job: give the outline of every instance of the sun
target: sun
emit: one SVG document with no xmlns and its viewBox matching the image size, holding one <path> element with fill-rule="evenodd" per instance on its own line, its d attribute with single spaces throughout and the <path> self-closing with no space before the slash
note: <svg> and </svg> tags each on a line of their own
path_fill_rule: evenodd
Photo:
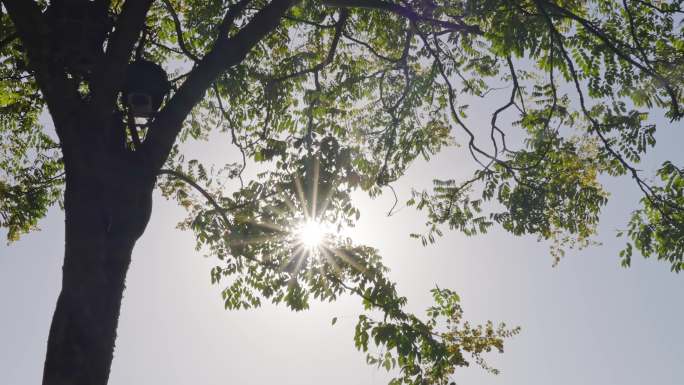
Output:
<svg viewBox="0 0 684 385">
<path fill-rule="evenodd" d="M 315 220 L 307 220 L 298 227 L 296 233 L 299 241 L 307 250 L 314 250 L 322 247 L 328 232 L 323 224 Z"/>
</svg>

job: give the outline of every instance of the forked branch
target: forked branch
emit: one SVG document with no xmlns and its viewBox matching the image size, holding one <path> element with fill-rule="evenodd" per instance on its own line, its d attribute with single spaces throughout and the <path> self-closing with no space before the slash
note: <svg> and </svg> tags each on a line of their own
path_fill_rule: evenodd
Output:
<svg viewBox="0 0 684 385">
<path fill-rule="evenodd" d="M 148 167 L 153 171 L 160 169 L 165 161 L 182 127 L 182 123 L 195 105 L 201 101 L 207 91 L 221 74 L 232 66 L 239 64 L 253 47 L 278 26 L 281 18 L 296 1 L 292 0 L 274 0 L 256 13 L 247 25 L 232 37 L 225 39 L 219 36 L 213 47 L 198 63 L 178 90 L 151 124 L 149 137 L 143 145 L 142 149 L 149 163 Z"/>
</svg>

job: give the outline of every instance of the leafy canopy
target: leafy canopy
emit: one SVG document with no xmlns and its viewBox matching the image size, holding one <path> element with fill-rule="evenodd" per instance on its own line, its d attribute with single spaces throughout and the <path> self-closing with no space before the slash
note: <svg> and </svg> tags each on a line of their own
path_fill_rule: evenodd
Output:
<svg viewBox="0 0 684 385">
<path fill-rule="evenodd" d="M 275 28 L 254 44 L 246 57 L 219 74 L 186 119 L 178 143 L 225 136 L 244 161 L 211 168 L 173 148 L 158 183 L 163 193 L 188 209 L 189 216 L 180 226 L 195 232 L 198 246 L 221 261 L 211 272 L 212 281 L 222 285 L 226 308 L 251 308 L 267 300 L 298 310 L 307 308 L 311 297 L 330 301 L 345 293 L 359 294 L 368 313 L 359 317 L 354 343 L 365 352 L 371 341 L 385 353 L 368 353 L 368 363 L 402 368 L 394 384 L 447 383 L 457 366 L 469 365 L 465 353 L 490 370 L 479 354 L 502 347 L 503 339 L 518 332 L 489 324 L 477 328 L 463 322 L 457 294 L 437 288 L 425 322 L 404 310 L 406 299 L 398 295 L 376 250 L 333 235 L 314 253 L 301 250 L 291 233 L 298 223 L 311 217 L 336 225 L 353 225 L 359 214 L 350 197 L 355 190 L 376 196 L 401 177 L 416 158 L 426 159 L 460 141 L 473 160 L 474 173 L 464 180 L 435 180 L 432 191 L 416 191 L 408 203 L 427 213 L 427 233 L 413 235 L 427 245 L 449 228 L 474 236 L 497 225 L 517 235 L 530 234 L 552 242 L 552 254 L 558 260 L 566 247 L 589 245 L 609 196 L 600 183 L 603 174 L 631 179 L 644 195 L 621 235 L 628 239 L 620 257 L 628 266 L 634 251 L 666 261 L 676 273 L 684 267 L 684 169 L 668 161 L 661 165 L 653 182 L 637 166 L 655 145 L 656 126 L 648 113 L 662 113 L 672 121 L 680 121 L 684 62 L 683 1 L 495 0 L 422 0 L 228 1 L 162 0 L 151 3 L 138 49 L 139 56 L 162 65 L 172 75 L 172 96 L 181 89 L 223 36 L 241 36 L 266 8 L 278 3 L 287 5 Z M 9 16 L 1 14 L 0 116 L 0 217 L 11 241 L 33 228 L 49 207 L 61 201 L 64 177 L 59 147 L 37 121 L 45 105 Z M 249 162 L 262 163 L 267 171 L 251 181 L 241 174 Z M 224 179 L 239 179 L 241 188 L 231 193 L 224 192 Z M 108 12 L 115 22 L 125 4 L 112 0 Z M 76 77 L 84 101 L 89 99 L 89 80 Z M 474 104 L 491 107 L 487 116 L 469 116 Z M 135 151 L 137 139 L 128 131 L 128 150 Z"/>
</svg>

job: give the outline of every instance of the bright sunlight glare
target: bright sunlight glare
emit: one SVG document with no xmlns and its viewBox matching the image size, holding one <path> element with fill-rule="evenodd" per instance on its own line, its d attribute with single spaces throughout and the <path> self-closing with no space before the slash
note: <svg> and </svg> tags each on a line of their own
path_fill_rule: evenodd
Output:
<svg viewBox="0 0 684 385">
<path fill-rule="evenodd" d="M 298 229 L 297 234 L 300 242 L 308 249 L 315 249 L 322 246 L 326 233 L 327 232 L 325 228 L 320 222 L 313 220 L 308 220 L 301 225 Z"/>
</svg>

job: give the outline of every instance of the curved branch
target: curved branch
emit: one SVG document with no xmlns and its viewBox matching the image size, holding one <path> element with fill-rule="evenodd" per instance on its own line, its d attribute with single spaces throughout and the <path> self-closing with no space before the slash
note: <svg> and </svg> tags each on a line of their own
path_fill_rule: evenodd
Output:
<svg viewBox="0 0 684 385">
<path fill-rule="evenodd" d="M 263 194 L 253 201 L 244 202 L 240 204 L 236 204 L 229 207 L 224 207 L 219 204 L 213 196 L 190 177 L 178 171 L 167 169 L 161 169 L 156 175 L 168 175 L 178 179 L 188 184 L 200 193 L 220 215 L 226 227 L 230 227 L 230 222 L 225 213 L 228 212 L 243 208 L 257 201 L 268 198 L 279 193 L 279 191 L 273 191 L 269 193 Z"/>
<path fill-rule="evenodd" d="M 224 118 L 229 121 L 230 128 L 231 134 L 231 140 L 234 145 L 238 148 L 241 154 L 242 160 L 242 166 L 238 174 L 238 177 L 242 186 L 244 186 L 244 183 L 242 175 L 246 167 L 246 156 L 245 149 L 242 144 L 240 144 L 235 130 L 235 126 L 231 120 L 230 117 L 223 104 L 219 90 L 215 82 L 213 86 L 214 91 L 217 101 L 218 106 L 222 114 L 222 118 Z"/>
<path fill-rule="evenodd" d="M 248 24 L 232 37 L 225 39 L 219 36 L 213 47 L 197 64 L 175 94 L 158 114 L 150 126 L 149 136 L 143 144 L 142 149 L 145 157 L 149 162 L 148 167 L 152 172 L 161 169 L 182 127 L 182 123 L 195 105 L 201 101 L 206 92 L 220 75 L 229 68 L 242 62 L 251 49 L 258 44 L 261 40 L 278 26 L 281 18 L 291 6 L 295 4 L 297 0 L 273 0 L 256 14 Z"/>
<path fill-rule="evenodd" d="M 206 198 L 206 199 L 214 208 L 217 211 L 224 221 L 226 226 L 230 226 L 230 222 L 226 216 L 225 211 L 229 211 L 218 204 L 214 197 L 198 184 L 194 180 L 188 176 L 180 172 L 174 170 L 168 169 L 161 169 L 158 173 L 158 175 L 169 175 L 181 180 L 191 186 L 195 189 Z"/>
<path fill-rule="evenodd" d="M 335 24 L 325 24 L 317 22 L 296 17 L 290 14 L 287 14 L 282 17 L 285 19 L 315 27 L 323 29 L 326 29 L 335 28 Z"/>
<path fill-rule="evenodd" d="M 391 207 L 388 211 L 386 215 L 388 217 L 390 217 L 398 212 L 400 210 L 394 211 L 394 210 L 398 204 L 398 196 L 395 189 L 389 184 L 387 184 L 383 187 L 388 187 L 391 191 L 393 195 L 394 199 L 394 201 Z"/>
<path fill-rule="evenodd" d="M 335 33 L 332 40 L 331 46 L 327 54 L 325 59 L 321 62 L 310 68 L 304 69 L 296 72 L 272 79 L 273 82 L 281 82 L 285 80 L 320 71 L 333 61 L 344 27 L 349 16 L 349 10 L 343 9 L 340 13 L 340 18 L 335 24 Z"/>
<path fill-rule="evenodd" d="M 368 43 L 354 37 L 346 33 L 343 33 L 343 36 L 347 39 L 362 46 L 368 50 L 372 55 L 382 60 L 387 61 L 392 63 L 396 63 L 405 60 L 407 54 L 410 47 L 412 37 L 413 36 L 409 28 L 407 35 L 407 39 L 401 56 L 397 58 L 392 58 L 381 54 Z"/>
<path fill-rule="evenodd" d="M 639 3 L 660 13 L 667 14 L 684 14 L 683 10 L 679 8 L 673 9 L 666 9 L 647 1 L 643 0 L 633 0 Z"/>
<path fill-rule="evenodd" d="M 490 137 L 494 147 L 494 154 L 498 155 L 499 151 L 497 142 L 495 138 L 495 132 L 498 132 L 501 137 L 503 147 L 501 151 L 505 152 L 507 149 L 505 138 L 505 133 L 498 127 L 497 122 L 499 115 L 515 104 L 515 97 L 519 90 L 519 85 L 517 76 L 515 71 L 515 67 L 509 54 L 506 59 L 513 82 L 513 86 L 508 102 L 494 111 L 492 115 L 490 123 L 491 127 Z"/>
<path fill-rule="evenodd" d="M 673 118 L 681 117 L 677 93 L 668 80 L 654 70 L 647 64 L 643 64 L 636 60 L 628 53 L 619 48 L 618 45 L 626 46 L 633 50 L 634 48 L 623 42 L 613 40 L 602 30 L 590 21 L 583 18 L 561 6 L 545 0 L 541 1 L 537 0 L 538 8 L 545 14 L 547 18 L 551 18 L 545 6 L 549 6 L 563 15 L 567 18 L 573 20 L 581 25 L 584 29 L 598 38 L 618 57 L 638 69 L 649 75 L 662 84 L 671 99 L 672 103 Z"/>
<path fill-rule="evenodd" d="M 581 109 L 584 115 L 591 124 L 591 131 L 597 135 L 606 150 L 610 154 L 628 171 L 633 179 L 648 201 L 658 210 L 661 215 L 669 221 L 672 221 L 671 216 L 663 210 L 662 204 L 678 211 L 684 211 L 684 207 L 673 204 L 668 201 L 664 201 L 655 193 L 650 185 L 643 180 L 639 174 L 637 169 L 624 159 L 622 155 L 614 149 L 609 140 L 601 131 L 599 123 L 590 113 L 586 105 L 584 94 L 581 88 L 579 78 L 573 62 L 562 41 L 560 33 L 553 24 L 550 16 L 544 7 L 539 8 L 553 32 L 558 38 L 558 42 L 559 48 L 567 65 L 572 78 L 575 89 L 578 94 Z"/>
<path fill-rule="evenodd" d="M 177 14 L 169 0 L 162 0 L 166 9 L 170 14 L 174 23 L 175 30 L 179 47 L 182 53 L 194 62 L 198 62 L 200 60 L 187 46 L 184 39 L 183 34 L 181 22 Z"/>
<path fill-rule="evenodd" d="M 323 0 L 323 3 L 331 7 L 350 8 L 361 8 L 387 11 L 406 18 L 415 23 L 424 22 L 434 25 L 453 31 L 482 35 L 483 33 L 479 26 L 475 26 L 464 24 L 451 22 L 432 18 L 421 15 L 409 7 L 402 6 L 398 4 L 389 3 L 382 0 Z"/>
</svg>

